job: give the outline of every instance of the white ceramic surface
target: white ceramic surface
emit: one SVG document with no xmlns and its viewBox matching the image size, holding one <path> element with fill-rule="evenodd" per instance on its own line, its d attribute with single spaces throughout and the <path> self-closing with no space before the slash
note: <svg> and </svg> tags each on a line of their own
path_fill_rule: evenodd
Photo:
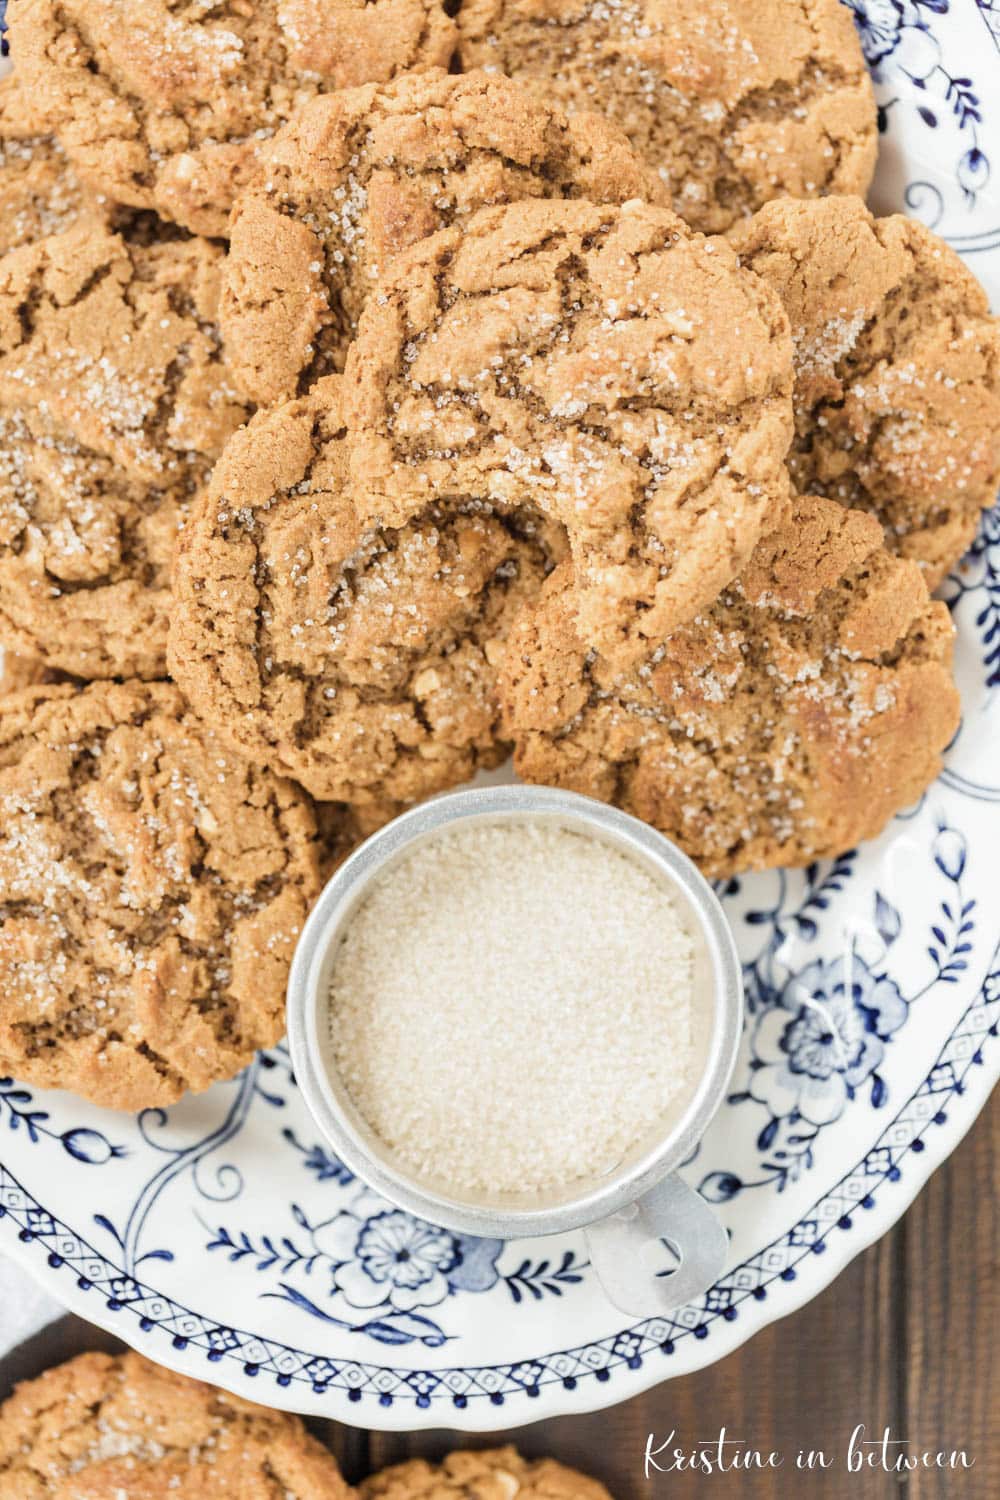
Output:
<svg viewBox="0 0 1000 1500">
<path fill-rule="evenodd" d="M 684 1173 L 718 1208 L 732 1234 L 729 1271 L 699 1303 L 672 1315 L 630 1322 L 602 1297 L 577 1234 L 505 1244 L 442 1232 L 378 1201 L 320 1146 L 280 1048 L 262 1055 L 240 1078 L 169 1110 L 130 1117 L 99 1111 L 71 1097 L 0 1082 L 0 1249 L 22 1262 L 61 1302 L 162 1362 L 269 1403 L 376 1427 L 452 1426 L 481 1431 L 608 1404 L 716 1359 L 826 1286 L 848 1260 L 888 1228 L 962 1136 L 987 1098 L 999 1067 L 1000 976 L 995 897 L 1000 824 L 1000 758 L 996 755 L 1000 674 L 1000 515 L 994 511 L 964 569 L 946 587 L 957 618 L 964 719 L 939 783 L 876 843 L 822 867 L 731 882 L 723 894 L 743 958 L 749 1015 L 730 1098 Z M 1000 173 L 1000 5 L 983 0 L 853 0 L 887 123 L 877 190 L 880 208 L 908 208 L 947 234 L 1000 299 L 1000 198 L 990 172 Z"/>
</svg>

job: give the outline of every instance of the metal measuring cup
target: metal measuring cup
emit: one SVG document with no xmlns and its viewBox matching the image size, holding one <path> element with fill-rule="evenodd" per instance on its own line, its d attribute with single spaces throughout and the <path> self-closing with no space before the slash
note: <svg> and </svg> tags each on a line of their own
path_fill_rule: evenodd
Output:
<svg viewBox="0 0 1000 1500">
<path fill-rule="evenodd" d="M 290 973 L 287 1012 L 288 1039 L 296 1080 L 323 1137 L 349 1169 L 381 1195 L 411 1213 L 454 1232 L 505 1240 L 583 1229 L 591 1262 L 607 1296 L 619 1309 L 638 1316 L 668 1311 L 701 1295 L 723 1273 L 728 1251 L 728 1235 L 708 1204 L 675 1171 L 694 1150 L 724 1098 L 733 1069 L 741 1032 L 743 1000 L 741 970 L 732 934 L 715 893 L 688 858 L 650 826 L 610 806 L 576 794 L 529 785 L 485 787 L 444 794 L 405 813 L 367 840 L 334 874 L 311 913 L 298 943 Z M 611 1171 L 544 1196 L 506 1195 L 496 1201 L 452 1195 L 446 1184 L 413 1179 L 361 1117 L 338 1075 L 328 1026 L 328 995 L 339 939 L 359 904 L 388 867 L 423 842 L 470 822 L 547 821 L 599 840 L 644 865 L 671 892 L 694 943 L 695 1010 L 704 1019 L 698 1040 L 701 1068 L 697 1084 Z M 680 1262 L 669 1276 L 652 1272 L 642 1258 L 651 1242 L 667 1241 Z"/>
</svg>

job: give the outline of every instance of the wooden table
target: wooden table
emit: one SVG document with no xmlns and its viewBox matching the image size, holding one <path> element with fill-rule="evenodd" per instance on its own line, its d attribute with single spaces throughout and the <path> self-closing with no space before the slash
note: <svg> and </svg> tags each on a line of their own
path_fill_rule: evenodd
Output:
<svg viewBox="0 0 1000 1500">
<path fill-rule="evenodd" d="M 737 1497 L 741 1500 L 985 1500 L 1000 1498 L 1000 1402 L 994 1384 L 1000 1372 L 994 1348 L 1000 1334 L 998 1279 L 1000 1231 L 1000 1095 L 891 1233 L 853 1262 L 826 1292 L 800 1312 L 766 1329 L 733 1355 L 700 1373 L 671 1381 L 606 1413 L 542 1422 L 489 1440 L 514 1439 L 525 1456 L 550 1454 L 603 1478 L 618 1500 Z M 751 1473 L 642 1475 L 647 1433 L 662 1441 L 673 1428 L 681 1445 L 715 1437 L 722 1426 L 751 1447 L 786 1454 L 785 1466 L 776 1472 Z M 921 1450 L 965 1450 L 976 1464 L 966 1472 L 914 1472 L 905 1482 L 881 1472 L 848 1475 L 843 1460 L 852 1430 L 862 1422 L 874 1437 L 886 1426 Z M 462 1435 L 439 1430 L 414 1435 L 369 1433 L 318 1423 L 313 1428 L 332 1444 L 350 1480 L 411 1455 L 439 1456 L 463 1442 Z M 114 1342 L 74 1318 L 66 1318 L 7 1360 L 1 1384 L 26 1377 L 86 1347 L 115 1347 Z M 830 1470 L 799 1473 L 793 1467 L 797 1451 L 818 1447 L 837 1460 Z"/>
<path fill-rule="evenodd" d="M 728 1358 L 697 1374 L 668 1382 L 609 1412 L 545 1422 L 509 1434 L 526 1455 L 550 1453 L 602 1478 L 619 1500 L 727 1496 L 747 1500 L 879 1500 L 905 1495 L 908 1500 L 997 1500 L 1000 1495 L 1000 1359 L 993 1353 L 1000 1339 L 1000 1103 L 995 1097 L 954 1155 L 934 1176 L 894 1230 L 851 1264 L 824 1294 L 797 1313 L 767 1328 Z M 777 1472 L 712 1476 L 681 1474 L 642 1476 L 647 1433 L 664 1439 L 673 1428 L 684 1445 L 715 1436 L 721 1425 L 751 1446 L 786 1453 L 786 1466 Z M 852 1431 L 861 1422 L 878 1437 L 886 1425 L 925 1449 L 965 1449 L 977 1462 L 968 1472 L 914 1473 L 905 1484 L 883 1473 L 848 1476 L 842 1461 Z M 412 1435 L 372 1434 L 345 1454 L 350 1465 L 377 1466 L 413 1454 L 439 1455 L 454 1443 L 452 1434 L 434 1432 Z M 798 1474 L 791 1467 L 800 1448 L 822 1448 L 839 1460 L 831 1470 Z"/>
</svg>

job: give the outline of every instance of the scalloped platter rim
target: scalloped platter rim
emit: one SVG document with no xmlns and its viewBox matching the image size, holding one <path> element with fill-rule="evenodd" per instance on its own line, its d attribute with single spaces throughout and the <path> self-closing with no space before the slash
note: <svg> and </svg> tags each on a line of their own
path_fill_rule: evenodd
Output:
<svg viewBox="0 0 1000 1500">
<path fill-rule="evenodd" d="M 731 1096 L 684 1172 L 716 1206 L 731 1233 L 731 1267 L 698 1305 L 632 1323 L 602 1298 L 578 1235 L 507 1244 L 447 1234 L 379 1200 L 318 1142 L 281 1046 L 261 1055 L 240 1077 L 171 1108 L 128 1117 L 0 1079 L 0 1249 L 20 1262 L 65 1306 L 164 1364 L 271 1405 L 387 1430 L 439 1426 L 482 1431 L 605 1406 L 717 1360 L 824 1289 L 852 1257 L 886 1231 L 969 1128 L 1000 1074 L 1000 952 L 991 900 L 1000 830 L 1000 769 L 995 752 L 1000 704 L 1000 508 L 988 515 L 973 551 L 943 590 L 956 615 L 963 720 L 938 783 L 874 844 L 807 871 L 777 872 L 729 882 L 722 892 L 742 953 L 749 1011 Z M 928 221 L 958 247 L 1000 306 L 1000 196 L 989 175 L 1000 157 L 1000 120 L 983 103 L 1000 92 L 1000 0 L 850 0 L 877 87 L 883 136 L 873 202 L 881 212 L 900 208 Z"/>
</svg>

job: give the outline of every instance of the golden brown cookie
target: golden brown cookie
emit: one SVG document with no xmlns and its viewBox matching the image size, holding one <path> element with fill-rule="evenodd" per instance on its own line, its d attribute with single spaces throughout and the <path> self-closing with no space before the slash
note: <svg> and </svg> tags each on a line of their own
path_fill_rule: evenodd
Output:
<svg viewBox="0 0 1000 1500">
<path fill-rule="evenodd" d="M 261 152 L 261 170 L 239 198 L 232 219 L 221 320 L 235 374 L 248 395 L 258 403 L 305 389 L 314 377 L 340 367 L 369 290 L 398 253 L 419 238 L 462 219 L 478 207 L 528 198 L 585 198 L 595 202 L 623 202 L 632 197 L 664 198 L 657 176 L 640 162 L 620 131 L 592 112 L 571 118 L 504 77 L 475 73 L 461 77 L 437 69 L 313 99 Z"/>
<path fill-rule="evenodd" d="M 0 81 L 0 256 L 16 247 L 68 228 L 84 209 L 97 208 L 96 199 L 85 192 L 55 139 L 38 130 L 37 113 L 24 89 L 11 73 Z"/>
<path fill-rule="evenodd" d="M 359 1488 L 360 1500 L 610 1500 L 607 1489 L 599 1482 L 549 1459 L 525 1461 L 511 1445 L 494 1450 L 453 1452 L 436 1466 L 421 1459 L 412 1460 L 386 1469 L 365 1480 Z"/>
<path fill-rule="evenodd" d="M 331 1453 L 309 1434 L 298 1417 L 257 1406 L 224 1391 L 160 1368 L 132 1352 L 119 1356 L 89 1352 L 20 1385 L 0 1409 L 0 1500 L 229 1500 L 350 1500 L 351 1494 Z"/>
<path fill-rule="evenodd" d="M 673 195 L 676 210 L 696 229 L 718 233 L 768 200 L 787 194 L 805 198 L 832 192 L 865 194 L 874 170 L 877 145 L 875 101 L 850 12 L 837 0 L 625 0 L 596 4 L 589 0 L 463 0 L 458 14 L 462 66 L 496 68 L 570 109 L 598 109 L 622 127 L 638 151 L 657 169 Z"/>
<path fill-rule="evenodd" d="M 39 659 L 34 657 L 18 656 L 0 648 L 0 697 L 25 687 L 39 685 L 58 680 L 59 674 L 52 671 Z"/>
<path fill-rule="evenodd" d="M 169 571 L 177 529 L 227 437 L 247 414 L 230 382 L 215 326 L 223 251 L 205 240 L 120 235 L 89 219 L 70 229 L 12 252 L 0 261 L 0 644 L 83 678 L 164 673 Z"/>
<path fill-rule="evenodd" d="M 506 726 L 515 743 L 515 767 L 527 780 L 564 787 L 613 802 L 663 830 L 713 877 L 748 869 L 799 865 L 840 852 L 879 833 L 894 813 L 917 799 L 939 771 L 940 755 L 958 724 L 959 700 L 950 672 L 953 628 L 945 605 L 931 601 L 917 565 L 887 553 L 875 518 L 823 498 L 798 497 L 791 522 L 760 543 L 749 565 L 712 607 L 664 641 L 650 661 L 628 677 L 618 677 L 577 635 L 571 573 L 560 568 L 512 630 L 500 683 Z"/>
<path fill-rule="evenodd" d="M 185 1089 L 199 1090 L 238 1071 L 258 1048 L 274 1044 L 282 1035 L 285 981 L 296 938 L 319 885 L 316 822 L 302 791 L 241 758 L 190 711 L 173 684 L 133 682 L 27 688 L 3 700 L 0 725 L 0 1070 L 43 1087 L 64 1087 L 106 1106 L 129 1109 L 173 1103 Z"/>
<path fill-rule="evenodd" d="M 889 548 L 920 563 L 932 589 L 972 543 L 981 508 L 993 504 L 1000 484 L 1000 320 L 990 316 L 985 291 L 955 253 L 933 231 L 901 215 L 875 220 L 858 198 L 830 198 L 818 203 L 776 202 L 733 231 L 731 239 L 743 258 L 781 296 L 790 320 L 795 348 L 795 440 L 788 463 L 796 486 L 872 511 L 884 524 Z"/>
<path fill-rule="evenodd" d="M 756 278 L 741 270 L 727 243 L 692 237 L 671 211 L 633 201 L 617 208 L 575 202 L 529 201 L 479 212 L 462 225 L 433 234 L 400 256 L 365 308 L 346 368 L 352 473 L 358 502 L 386 524 L 401 525 L 434 495 L 445 505 L 462 496 L 501 505 L 531 504 L 567 528 L 578 579 L 583 636 L 621 665 L 635 660 L 715 596 L 745 562 L 761 534 L 781 519 L 790 491 L 783 459 L 791 437 L 791 345 L 780 301 Z"/>
<path fill-rule="evenodd" d="M 171 671 L 197 709 L 249 758 L 295 778 L 319 799 L 349 800 L 363 809 L 367 827 L 384 817 L 387 807 L 441 790 L 504 757 L 497 735 L 496 672 L 510 620 L 543 579 L 549 550 L 538 526 L 527 516 L 500 517 L 479 503 L 426 508 L 398 530 L 365 527 L 358 517 L 347 487 L 348 447 L 343 428 L 341 376 L 320 380 L 309 395 L 262 412 L 230 444 L 183 534 L 177 560 L 169 655 Z"/>
<path fill-rule="evenodd" d="M 181 0 L 10 0 L 8 15 L 16 39 L 17 61 L 39 109 L 83 177 L 115 201 L 155 211 L 200 234 L 225 235 L 228 211 L 240 186 L 252 175 L 260 146 L 305 102 L 325 90 L 386 81 L 409 67 L 446 66 L 454 49 L 455 29 L 440 0 L 222 0 L 207 5 Z"/>
</svg>

